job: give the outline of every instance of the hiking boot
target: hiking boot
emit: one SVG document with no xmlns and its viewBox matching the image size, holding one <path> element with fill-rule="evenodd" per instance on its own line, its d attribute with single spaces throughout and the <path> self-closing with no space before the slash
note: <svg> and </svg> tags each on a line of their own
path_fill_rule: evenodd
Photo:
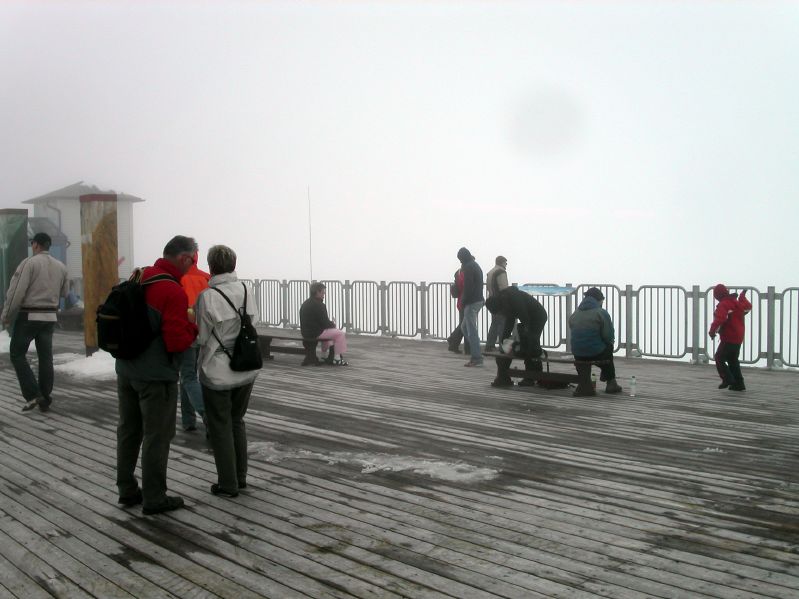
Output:
<svg viewBox="0 0 799 599">
<path fill-rule="evenodd" d="M 612 379 L 607 382 L 605 392 L 610 394 L 614 394 L 622 392 L 622 387 L 617 383 L 615 379 Z"/>
<path fill-rule="evenodd" d="M 737 383 L 733 384 L 730 384 L 728 388 L 730 389 L 728 390 L 739 391 L 745 391 L 746 389 L 745 385 L 742 383 L 739 384 Z"/>
<path fill-rule="evenodd" d="M 500 388 L 505 387 L 510 387 L 514 386 L 513 380 L 510 378 L 505 379 L 495 379 L 491 384 L 492 387 Z"/>
<path fill-rule="evenodd" d="M 137 490 L 134 494 L 127 496 L 119 496 L 118 503 L 126 507 L 134 506 L 142 503 L 143 499 L 141 489 L 137 489 Z"/>
<path fill-rule="evenodd" d="M 238 491 L 233 492 L 225 490 L 220 488 L 218 484 L 212 484 L 211 489 L 211 493 L 215 495 L 230 498 L 234 498 L 238 496 Z M 246 488 L 246 482 L 245 485 Z"/>
<path fill-rule="evenodd" d="M 166 496 L 165 500 L 163 503 L 148 507 L 149 506 L 144 506 L 142 510 L 144 515 L 153 515 L 178 509 L 184 506 L 184 500 L 180 497 L 170 496 Z"/>
<path fill-rule="evenodd" d="M 44 413 L 49 411 L 50 407 L 52 403 L 52 399 L 50 396 L 46 396 L 38 401 L 38 407 L 40 411 Z"/>
</svg>

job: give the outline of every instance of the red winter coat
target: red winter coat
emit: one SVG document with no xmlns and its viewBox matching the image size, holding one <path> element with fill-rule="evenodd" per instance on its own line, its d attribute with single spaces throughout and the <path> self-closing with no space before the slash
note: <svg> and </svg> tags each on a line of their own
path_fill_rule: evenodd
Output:
<svg viewBox="0 0 799 599">
<path fill-rule="evenodd" d="M 720 299 L 714 313 L 714 319 L 709 330 L 709 334 L 714 335 L 718 330 L 721 342 L 736 344 L 742 344 L 745 330 L 744 316 L 751 311 L 752 305 L 745 296 L 745 291 L 742 291 L 737 298 L 734 293 Z"/>
</svg>

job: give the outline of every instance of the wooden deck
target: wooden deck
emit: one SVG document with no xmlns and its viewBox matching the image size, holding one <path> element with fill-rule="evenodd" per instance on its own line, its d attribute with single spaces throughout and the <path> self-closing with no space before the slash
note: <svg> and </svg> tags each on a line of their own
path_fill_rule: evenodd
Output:
<svg viewBox="0 0 799 599">
<path fill-rule="evenodd" d="M 116 506 L 115 469 L 116 398 L 113 382 L 84 383 L 58 376 L 52 412 L 23 414 L 16 380 L 6 355 L 0 355 L 0 598 L 79 597 L 257 597 L 584 598 L 799 598 L 799 406 L 796 373 L 746 371 L 748 392 L 719 391 L 713 368 L 637 360 L 617 362 L 622 384 L 633 374 L 638 378 L 637 394 L 575 399 L 568 390 L 492 389 L 493 365 L 469 369 L 441 343 L 353 337 L 349 368 L 301 368 L 299 356 L 279 355 L 265 366 L 256 384 L 247 421 L 251 449 L 249 489 L 235 500 L 219 498 L 208 493 L 216 472 L 202 433 L 176 432 L 170 459 L 169 490 L 186 498 L 187 509 L 152 517 Z M 59 332 L 56 351 L 77 351 L 83 338 Z"/>
</svg>

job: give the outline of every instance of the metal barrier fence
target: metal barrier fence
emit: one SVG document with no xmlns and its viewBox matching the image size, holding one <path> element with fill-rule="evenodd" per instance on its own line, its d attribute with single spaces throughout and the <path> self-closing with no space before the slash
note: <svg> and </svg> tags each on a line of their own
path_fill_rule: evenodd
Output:
<svg viewBox="0 0 799 599">
<path fill-rule="evenodd" d="M 592 286 L 600 288 L 605 296 L 604 308 L 610 313 L 616 332 L 614 351 L 624 351 L 625 355 L 690 360 L 695 363 L 708 361 L 715 351 L 718 341 L 709 339 L 707 333 L 715 307 L 712 288 L 647 285 L 634 289 L 629 285 L 621 287 L 610 284 L 578 284 L 572 294 L 553 296 L 544 294 L 535 296 L 547 310 L 548 321 L 542 336 L 542 345 L 547 348 L 569 351 L 568 319 L 582 300 L 585 291 Z M 331 318 L 349 332 L 412 338 L 446 339 L 458 324 L 456 300 L 450 297 L 450 282 L 323 281 L 327 288 L 326 303 Z M 770 286 L 765 293 L 750 286 L 729 287 L 732 293 L 745 289 L 753 307 L 746 323 L 746 335 L 742 345 L 741 362 L 747 364 L 765 363 L 769 367 L 790 366 L 799 368 L 799 287 L 788 288 L 780 293 Z M 310 282 L 303 280 L 263 280 L 246 281 L 257 300 L 261 322 L 272 326 L 298 328 L 299 324 L 299 306 L 308 297 Z M 490 322 L 490 314 L 482 309 L 478 322 L 479 337 L 484 341 Z"/>
</svg>

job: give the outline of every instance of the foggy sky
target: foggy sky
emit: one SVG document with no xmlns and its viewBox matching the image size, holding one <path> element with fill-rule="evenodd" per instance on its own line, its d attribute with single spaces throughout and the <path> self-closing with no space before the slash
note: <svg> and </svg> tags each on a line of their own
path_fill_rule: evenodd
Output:
<svg viewBox="0 0 799 599">
<path fill-rule="evenodd" d="M 0 4 L 0 203 L 5 209 L 79 180 L 146 199 L 134 207 L 136 264 L 151 264 L 174 233 L 196 236 L 203 250 L 218 242 L 232 246 L 239 255 L 239 275 L 254 278 L 308 278 L 308 192 L 310 188 L 314 279 L 450 280 L 459 246 L 467 246 L 487 271 L 497 254 L 508 256 L 510 278 L 515 282 L 668 284 L 799 285 L 796 233 L 799 193 L 799 3 L 767 1 L 605 1 L 581 2 L 7 2 Z"/>
</svg>

